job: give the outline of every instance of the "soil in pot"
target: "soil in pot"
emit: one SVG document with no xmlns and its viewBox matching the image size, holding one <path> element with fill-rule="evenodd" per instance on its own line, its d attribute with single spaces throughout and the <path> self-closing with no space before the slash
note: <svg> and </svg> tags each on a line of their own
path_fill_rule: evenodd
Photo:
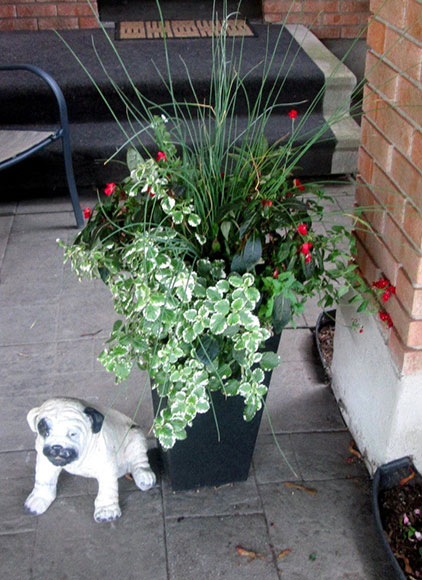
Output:
<svg viewBox="0 0 422 580">
<path fill-rule="evenodd" d="M 380 492 L 379 504 L 382 523 L 392 550 L 401 567 L 409 580 L 422 579 L 422 482 L 411 482 L 407 484 L 397 486 Z"/>
</svg>

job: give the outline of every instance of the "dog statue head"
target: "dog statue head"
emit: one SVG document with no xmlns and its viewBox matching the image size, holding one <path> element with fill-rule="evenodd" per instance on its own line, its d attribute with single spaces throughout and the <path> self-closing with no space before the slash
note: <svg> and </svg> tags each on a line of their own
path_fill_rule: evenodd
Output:
<svg viewBox="0 0 422 580">
<path fill-rule="evenodd" d="M 55 466 L 62 467 L 79 459 L 89 440 L 92 436 L 100 432 L 105 416 L 97 410 L 76 399 L 62 397 L 47 400 L 39 407 L 34 408 L 27 414 L 27 421 L 32 431 L 38 434 L 43 454 Z"/>
</svg>

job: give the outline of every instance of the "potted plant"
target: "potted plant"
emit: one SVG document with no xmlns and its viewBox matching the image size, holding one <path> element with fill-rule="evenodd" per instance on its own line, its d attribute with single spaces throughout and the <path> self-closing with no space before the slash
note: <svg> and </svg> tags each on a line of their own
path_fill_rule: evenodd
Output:
<svg viewBox="0 0 422 580">
<path fill-rule="evenodd" d="M 405 457 L 380 466 L 374 476 L 372 487 L 372 502 L 376 525 L 378 533 L 387 555 L 392 564 L 398 579 L 403 580 L 413 580 L 422 577 L 422 477 L 416 471 L 409 457 Z"/>
<path fill-rule="evenodd" d="M 95 210 L 86 209 L 87 224 L 71 244 L 65 246 L 65 253 L 78 277 L 101 278 L 110 290 L 118 318 L 99 361 L 122 382 L 135 366 L 148 371 L 154 396 L 155 414 L 153 430 L 171 467 L 179 451 L 184 455 L 182 471 L 197 474 L 182 481 L 175 477 L 174 489 L 224 483 L 246 478 L 272 369 L 279 364 L 277 335 L 304 307 L 307 298 L 318 294 L 328 307 L 352 287 L 363 286 L 352 260 L 354 236 L 343 226 L 335 226 L 325 235 L 314 231 L 312 223 L 321 221 L 326 195 L 318 184 L 302 184 L 293 171 L 305 152 L 327 129 L 315 134 L 304 144 L 297 146 L 297 133 L 304 123 L 297 110 L 289 106 L 285 111 L 291 121 L 291 132 L 284 144 L 267 144 L 264 131 L 276 103 L 263 102 L 266 74 L 254 103 L 248 103 L 249 118 L 246 129 L 236 133 L 234 120 L 237 99 L 245 97 L 240 63 L 233 58 L 228 62 L 224 26 L 214 45 L 210 102 L 176 103 L 169 80 L 170 107 L 152 106 L 139 93 L 137 108 L 124 100 L 138 122 L 142 110 L 142 129 L 134 132 L 134 139 L 144 130 L 154 134 L 157 151 L 154 155 L 130 146 L 127 153 L 128 177 L 120 184 L 109 183 Z M 246 462 L 238 473 L 224 473 L 223 464 L 240 464 L 242 457 Z M 245 427 L 252 426 L 251 450 L 245 450 Z M 205 439 L 196 452 L 192 446 L 200 431 Z M 233 434 L 226 428 L 237 425 Z M 203 473 L 208 464 L 210 473 Z"/>
</svg>

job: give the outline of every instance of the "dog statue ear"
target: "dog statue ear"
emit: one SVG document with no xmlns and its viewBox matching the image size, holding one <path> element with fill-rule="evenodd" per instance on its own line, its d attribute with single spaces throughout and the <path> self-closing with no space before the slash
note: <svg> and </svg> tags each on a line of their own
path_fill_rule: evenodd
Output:
<svg viewBox="0 0 422 580">
<path fill-rule="evenodd" d="M 101 430 L 104 419 L 105 418 L 103 414 L 94 408 L 92 407 L 87 407 L 84 409 L 84 413 L 89 416 L 92 422 L 92 430 L 94 434 L 98 433 Z"/>
<path fill-rule="evenodd" d="M 31 409 L 27 415 L 27 421 L 29 425 L 29 426 L 33 432 L 37 432 L 37 420 L 40 407 L 36 407 L 36 408 Z"/>
</svg>

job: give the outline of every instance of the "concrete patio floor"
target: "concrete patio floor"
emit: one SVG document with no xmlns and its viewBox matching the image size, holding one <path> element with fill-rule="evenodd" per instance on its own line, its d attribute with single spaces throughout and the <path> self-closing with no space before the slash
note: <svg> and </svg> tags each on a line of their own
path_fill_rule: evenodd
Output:
<svg viewBox="0 0 422 580">
<path fill-rule="evenodd" d="M 295 329 L 285 329 L 279 351 L 284 363 L 274 373 L 267 403 L 278 442 L 299 476 L 297 482 L 317 493 L 285 486 L 296 480 L 279 454 L 267 421 L 263 420 L 254 457 L 253 469 L 247 482 L 214 489 L 172 493 L 167 482 L 161 480 L 153 490 L 142 493 L 127 479 L 120 480 L 122 519 L 112 524 L 95 524 L 93 517 L 96 482 L 62 473 L 57 498 L 47 512 L 38 518 L 24 513 L 23 502 L 32 489 L 35 463 L 34 436 L 26 422 L 26 412 L 53 395 L 77 396 L 106 407 L 111 405 L 131 415 L 147 381 L 144 374 L 135 372 L 123 387 L 115 387 L 112 379 L 96 360 L 115 318 L 106 289 L 100 282 L 79 283 L 63 260 L 56 239 L 70 239 L 75 235 L 74 220 L 68 196 L 49 198 L 47 191 L 44 199 L 0 203 L 0 399 L 1 416 L 0 441 L 0 578 L 23 580 L 95 579 L 178 580 L 214 579 L 241 580 L 392 580 L 393 574 L 376 537 L 370 501 L 370 481 L 364 465 L 356 460 L 348 461 L 350 438 L 330 389 L 323 380 L 314 356 L 311 329 L 320 310 L 311 303 Z M 339 210 L 353 205 L 353 186 L 339 184 L 331 189 L 336 203 L 326 214 L 336 219 Z M 148 391 L 137 418 L 147 432 L 153 418 Z M 236 552 L 237 545 L 261 555 L 252 560 Z M 93 204 L 94 194 L 80 194 L 83 208 Z M 288 549 L 292 551 L 279 560 L 278 556 Z"/>
</svg>

